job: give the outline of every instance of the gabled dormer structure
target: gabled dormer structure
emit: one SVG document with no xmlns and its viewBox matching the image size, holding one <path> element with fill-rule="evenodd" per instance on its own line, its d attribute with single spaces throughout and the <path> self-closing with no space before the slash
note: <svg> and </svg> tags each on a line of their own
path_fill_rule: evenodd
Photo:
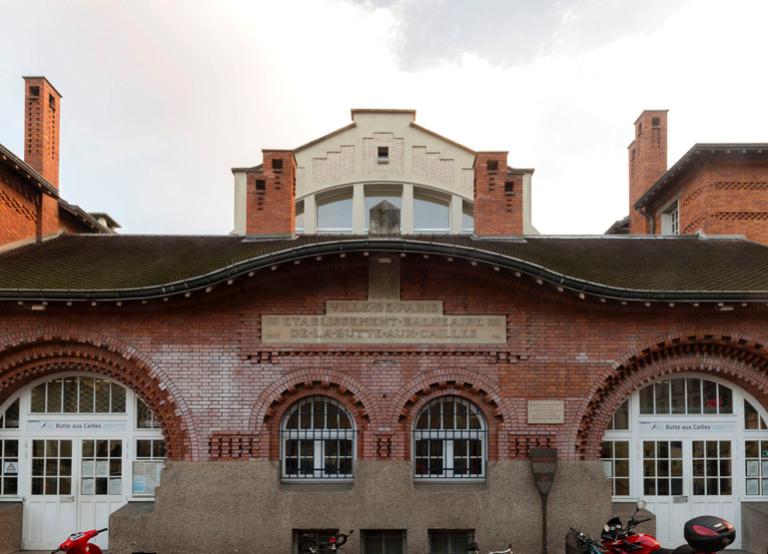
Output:
<svg viewBox="0 0 768 554">
<path fill-rule="evenodd" d="M 370 210 L 381 201 L 387 200 L 401 211 L 400 226 L 402 235 L 425 234 L 477 234 L 483 236 L 507 236 L 537 234 L 531 222 L 531 169 L 518 169 L 507 166 L 507 152 L 477 152 L 415 123 L 416 110 L 352 109 L 352 123 L 292 150 L 263 150 L 263 164 L 252 167 L 235 168 L 235 235 L 278 236 L 336 234 L 368 234 Z"/>
</svg>

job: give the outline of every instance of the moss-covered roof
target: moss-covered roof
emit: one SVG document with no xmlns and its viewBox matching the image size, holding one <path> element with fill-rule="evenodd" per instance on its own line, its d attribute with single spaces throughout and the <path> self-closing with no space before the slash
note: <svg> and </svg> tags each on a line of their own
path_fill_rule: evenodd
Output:
<svg viewBox="0 0 768 554">
<path fill-rule="evenodd" d="M 226 236 L 162 236 L 67 235 L 39 244 L 32 244 L 0 253 L 0 300 L 135 299 L 172 295 L 212 285 L 264 267 L 304 257 L 344 252 L 371 251 L 419 253 L 453 256 L 507 268 L 577 291 L 614 298 L 647 299 L 676 299 L 695 301 L 735 300 L 750 301 L 768 299 L 768 247 L 740 239 L 686 237 L 664 238 L 614 236 L 576 237 L 530 237 L 506 240 L 475 239 L 467 236 L 418 236 L 383 238 L 352 236 L 306 236 L 293 239 L 263 240 Z"/>
</svg>

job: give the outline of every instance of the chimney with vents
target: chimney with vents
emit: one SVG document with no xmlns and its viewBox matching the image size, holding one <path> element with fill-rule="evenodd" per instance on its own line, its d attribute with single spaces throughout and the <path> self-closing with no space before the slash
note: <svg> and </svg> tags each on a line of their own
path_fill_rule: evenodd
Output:
<svg viewBox="0 0 768 554">
<path fill-rule="evenodd" d="M 296 161 L 292 150 L 263 150 L 263 165 L 246 173 L 246 198 L 245 231 L 247 235 L 276 236 L 292 236 L 295 232 L 295 195 Z"/>
<path fill-rule="evenodd" d="M 24 160 L 57 190 L 59 183 L 60 105 L 61 96 L 52 84 L 43 76 L 25 76 L 25 127 Z M 38 219 L 38 238 L 59 232 L 58 207 L 58 200 L 46 195 L 42 195 L 41 215 Z"/>
<path fill-rule="evenodd" d="M 667 170 L 667 110 L 644 110 L 635 122 L 635 138 L 628 147 L 629 163 L 629 200 L 630 234 L 647 234 L 651 232 L 646 216 L 635 209 L 634 205 Z"/>
<path fill-rule="evenodd" d="M 532 170 L 514 170 L 507 165 L 507 152 L 477 152 L 474 164 L 474 226 L 475 234 L 480 237 L 520 236 L 527 233 L 526 222 L 529 217 L 524 200 L 526 185 L 529 181 Z"/>
</svg>

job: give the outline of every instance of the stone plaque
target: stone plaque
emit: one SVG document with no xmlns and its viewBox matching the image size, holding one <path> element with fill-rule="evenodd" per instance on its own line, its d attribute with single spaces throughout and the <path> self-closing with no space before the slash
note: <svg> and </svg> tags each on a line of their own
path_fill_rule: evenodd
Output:
<svg viewBox="0 0 768 554">
<path fill-rule="evenodd" d="M 527 409 L 528 413 L 528 424 L 564 424 L 564 401 L 560 400 L 529 400 Z"/>
<path fill-rule="evenodd" d="M 325 315 L 262 315 L 262 343 L 267 344 L 493 344 L 506 344 L 506 317 L 493 315 L 468 315 L 452 316 L 443 314 L 442 301 L 407 301 L 382 299 L 362 301 L 327 301 Z"/>
</svg>

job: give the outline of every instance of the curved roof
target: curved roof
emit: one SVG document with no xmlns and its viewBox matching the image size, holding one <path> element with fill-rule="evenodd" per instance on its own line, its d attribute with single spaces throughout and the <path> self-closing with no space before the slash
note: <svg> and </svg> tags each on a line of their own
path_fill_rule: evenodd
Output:
<svg viewBox="0 0 768 554">
<path fill-rule="evenodd" d="M 399 237 L 341 236 L 304 236 L 293 239 L 259 240 L 230 236 L 159 236 L 67 235 L 39 244 L 33 244 L 0 253 L 0 301 L 24 301 L 139 300 L 182 294 L 222 283 L 272 265 L 320 255 L 360 252 L 392 252 L 440 255 L 505 268 L 572 291 L 612 299 L 670 301 L 768 301 L 768 247 L 737 238 L 704 239 L 696 236 L 668 238 L 642 237 L 521 237 L 506 239 L 478 239 L 467 236 L 415 236 Z"/>
</svg>

